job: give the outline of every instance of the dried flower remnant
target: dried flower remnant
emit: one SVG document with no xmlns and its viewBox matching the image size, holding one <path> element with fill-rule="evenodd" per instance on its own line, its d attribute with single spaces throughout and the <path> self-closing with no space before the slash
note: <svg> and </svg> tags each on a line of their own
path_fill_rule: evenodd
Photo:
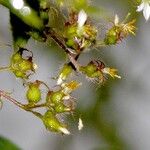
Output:
<svg viewBox="0 0 150 150">
<path fill-rule="evenodd" d="M 18 79 L 19 78 L 26 79 L 30 76 L 31 72 L 35 72 L 35 69 L 37 69 L 37 66 L 34 62 L 33 64 L 32 58 L 33 60 L 33 56 L 32 52 L 26 49 L 22 48 L 20 48 L 17 52 L 12 55 L 11 59 L 10 68 L 9 66 L 10 70 L 11 71 L 12 71 Z M 28 55 L 27 58 L 23 58 L 23 52 L 26 51 L 30 53 L 32 54 L 30 55 Z"/>
<path fill-rule="evenodd" d="M 109 68 L 107 67 L 103 69 L 102 70 L 103 73 L 108 74 L 113 78 L 117 78 L 121 79 L 121 76 L 117 75 L 117 72 L 118 70 L 114 68 Z"/>
<path fill-rule="evenodd" d="M 119 18 L 118 15 L 115 15 L 114 24 L 112 27 L 112 28 L 109 29 L 105 37 L 104 41 L 106 45 L 114 45 L 118 43 L 119 41 L 123 41 L 121 40 L 125 38 L 130 34 L 135 35 L 135 29 L 136 31 L 135 22 L 137 20 L 133 19 L 133 20 L 126 23 L 126 19 L 127 19 L 129 15 L 129 13 L 123 22 L 119 22 Z"/>
</svg>

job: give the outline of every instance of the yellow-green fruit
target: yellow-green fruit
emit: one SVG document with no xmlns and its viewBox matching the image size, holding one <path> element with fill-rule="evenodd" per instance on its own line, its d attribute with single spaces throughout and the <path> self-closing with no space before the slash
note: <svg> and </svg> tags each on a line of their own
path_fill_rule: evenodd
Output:
<svg viewBox="0 0 150 150">
<path fill-rule="evenodd" d="M 30 60 L 25 60 L 25 59 L 19 64 L 19 68 L 23 71 L 25 71 L 32 70 L 33 66 L 32 67 L 32 62 L 28 61 Z"/>
<path fill-rule="evenodd" d="M 41 99 L 41 92 L 38 86 L 33 84 L 32 83 L 29 87 L 29 89 L 27 91 L 26 96 L 29 103 L 36 103 L 40 101 Z"/>
<path fill-rule="evenodd" d="M 20 53 L 17 53 L 13 55 L 12 58 L 11 58 L 13 63 L 15 63 L 21 61 L 22 61 L 22 55 L 21 57 Z"/>
<path fill-rule="evenodd" d="M 46 128 L 50 131 L 55 132 L 59 132 L 60 130 L 59 129 L 64 126 L 62 124 L 61 122 L 60 124 L 60 122 L 56 117 L 54 113 L 52 111 L 48 110 L 44 115 L 43 118 L 43 122 Z"/>
<path fill-rule="evenodd" d="M 113 28 L 112 29 L 111 28 L 107 34 L 106 38 L 104 40 L 105 44 L 109 45 L 113 45 L 117 43 L 118 39 L 118 36 L 117 29 Z"/>
<path fill-rule="evenodd" d="M 61 103 L 64 96 L 64 93 L 61 91 L 57 91 L 52 93 L 50 98 L 52 102 L 52 103 L 57 104 Z"/>
<path fill-rule="evenodd" d="M 61 103 L 61 104 L 56 105 L 55 108 L 54 108 L 56 113 L 60 113 L 72 111 L 71 110 L 70 108 L 65 106 L 65 105 Z"/>
<path fill-rule="evenodd" d="M 97 70 L 97 68 L 94 64 L 90 63 L 86 66 L 84 68 L 83 66 L 81 67 L 80 68 L 81 71 L 89 77 L 92 77 L 93 75 Z"/>
<path fill-rule="evenodd" d="M 13 72 L 17 78 L 23 78 L 21 79 L 27 78 L 26 74 L 24 72 L 17 70 L 13 71 Z"/>
</svg>

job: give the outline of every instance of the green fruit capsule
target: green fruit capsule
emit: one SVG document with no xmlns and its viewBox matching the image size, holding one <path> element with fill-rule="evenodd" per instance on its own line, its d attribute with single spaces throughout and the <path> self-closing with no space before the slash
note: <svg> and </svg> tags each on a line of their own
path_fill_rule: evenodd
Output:
<svg viewBox="0 0 150 150">
<path fill-rule="evenodd" d="M 17 70 L 14 70 L 13 72 L 17 78 L 19 78 L 26 79 L 27 77 L 25 73 L 21 71 Z"/>
<path fill-rule="evenodd" d="M 32 70 L 33 67 L 32 62 L 31 62 L 28 60 L 24 60 L 26 59 L 22 60 L 22 61 L 19 65 L 20 70 L 21 70 L 25 72 L 29 70 Z"/>
<path fill-rule="evenodd" d="M 39 85 L 38 85 L 34 83 L 29 85 L 29 89 L 27 91 L 26 96 L 29 103 L 36 103 L 40 101 L 41 99 L 41 92 L 39 88 Z"/>
<path fill-rule="evenodd" d="M 52 103 L 57 104 L 61 103 L 64 96 L 64 93 L 61 91 L 57 91 L 52 93 L 50 98 Z"/>
<path fill-rule="evenodd" d="M 22 57 L 20 53 L 16 53 L 14 54 L 13 54 L 11 59 L 13 63 L 17 63 L 16 62 L 22 61 Z"/>
<path fill-rule="evenodd" d="M 63 124 L 57 119 L 56 114 L 49 110 L 44 114 L 44 115 L 42 119 L 45 126 L 49 131 L 56 132 L 61 132 L 65 134 L 70 134 L 70 132 L 66 129 L 64 124 Z"/>
<path fill-rule="evenodd" d="M 108 45 L 115 45 L 117 43 L 118 39 L 118 33 L 117 28 L 113 28 L 109 30 L 104 40 L 105 44 Z"/>
<path fill-rule="evenodd" d="M 69 47 L 73 47 L 75 43 L 73 39 L 68 39 L 66 43 L 67 46 Z"/>
<path fill-rule="evenodd" d="M 61 104 L 56 105 L 55 108 L 54 108 L 56 113 L 60 113 L 69 112 L 72 110 L 70 108 L 65 106 L 65 105 L 61 103 Z"/>
<path fill-rule="evenodd" d="M 81 66 L 80 69 L 81 71 L 89 77 L 90 77 L 97 71 L 97 67 L 92 63 L 90 63 L 86 66 Z"/>
<path fill-rule="evenodd" d="M 57 118 L 56 118 L 54 113 L 53 112 L 49 110 L 49 111 L 46 112 L 43 117 L 43 122 L 46 128 L 51 131 L 55 132 L 59 132 L 59 128 L 61 125 L 61 124 Z"/>
</svg>

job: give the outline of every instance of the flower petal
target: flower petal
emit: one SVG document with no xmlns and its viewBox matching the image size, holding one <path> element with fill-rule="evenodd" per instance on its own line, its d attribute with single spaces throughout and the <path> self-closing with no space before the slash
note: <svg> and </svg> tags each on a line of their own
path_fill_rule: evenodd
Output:
<svg viewBox="0 0 150 150">
<path fill-rule="evenodd" d="M 79 117 L 78 128 L 79 131 L 83 129 L 84 126 L 83 125 L 82 119 L 80 118 Z"/>
<path fill-rule="evenodd" d="M 145 3 L 144 10 L 143 9 L 143 14 L 147 22 L 148 18 L 149 20 L 150 14 L 150 7 L 148 3 Z"/>
<path fill-rule="evenodd" d="M 59 130 L 64 134 L 69 135 L 70 133 L 70 131 L 67 131 L 69 130 L 63 127 L 60 127 Z"/>
<path fill-rule="evenodd" d="M 143 10 L 144 8 L 144 3 L 142 3 L 138 6 L 136 11 L 139 12 Z"/>
<path fill-rule="evenodd" d="M 77 22 L 79 27 L 82 27 L 85 23 L 87 19 L 87 15 L 84 10 L 81 10 L 78 15 L 78 21 Z"/>
</svg>

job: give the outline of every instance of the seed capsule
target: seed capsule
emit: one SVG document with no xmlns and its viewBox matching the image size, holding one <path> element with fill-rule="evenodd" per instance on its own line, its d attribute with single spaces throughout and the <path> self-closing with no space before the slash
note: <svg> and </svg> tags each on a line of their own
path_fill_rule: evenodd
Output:
<svg viewBox="0 0 150 150">
<path fill-rule="evenodd" d="M 19 68 L 23 71 L 25 72 L 29 70 L 32 70 L 33 66 L 32 67 L 32 62 L 31 62 L 28 60 L 24 60 L 26 59 L 22 60 L 23 61 L 19 64 Z"/>
<path fill-rule="evenodd" d="M 65 105 L 61 103 L 62 104 L 57 104 L 59 105 L 55 106 L 55 112 L 58 113 L 70 112 L 72 110 L 70 108 L 65 106 Z"/>
<path fill-rule="evenodd" d="M 57 91 L 52 93 L 50 98 L 52 103 L 57 104 L 61 103 L 64 96 L 64 93 L 61 91 Z"/>
<path fill-rule="evenodd" d="M 18 53 L 13 54 L 12 58 L 11 59 L 13 63 L 17 63 L 16 62 L 22 61 L 22 57 L 20 53 L 16 52 Z"/>
<path fill-rule="evenodd" d="M 44 115 L 43 118 L 43 122 L 45 126 L 49 131 L 56 132 L 61 132 L 65 134 L 70 134 L 70 132 L 66 129 L 64 124 L 59 121 L 55 114 L 56 113 L 51 112 L 53 111 L 48 110 Z"/>
<path fill-rule="evenodd" d="M 26 79 L 27 77 L 25 73 L 21 71 L 17 70 L 14 70 L 13 72 L 17 78 L 19 78 Z"/>
<path fill-rule="evenodd" d="M 105 44 L 108 45 L 115 45 L 119 39 L 119 34 L 118 36 L 119 32 L 118 30 L 118 33 L 116 28 L 113 28 L 109 30 L 107 34 L 105 39 L 104 40 Z"/>
<path fill-rule="evenodd" d="M 41 99 L 41 90 L 39 88 L 39 84 L 35 83 L 33 83 L 29 85 L 29 89 L 27 91 L 26 96 L 29 103 L 36 103 L 40 101 Z"/>
<path fill-rule="evenodd" d="M 89 77 L 92 77 L 95 72 L 97 71 L 97 67 L 92 63 L 90 63 L 86 66 L 82 66 L 81 65 L 80 70 L 84 73 Z"/>
</svg>

